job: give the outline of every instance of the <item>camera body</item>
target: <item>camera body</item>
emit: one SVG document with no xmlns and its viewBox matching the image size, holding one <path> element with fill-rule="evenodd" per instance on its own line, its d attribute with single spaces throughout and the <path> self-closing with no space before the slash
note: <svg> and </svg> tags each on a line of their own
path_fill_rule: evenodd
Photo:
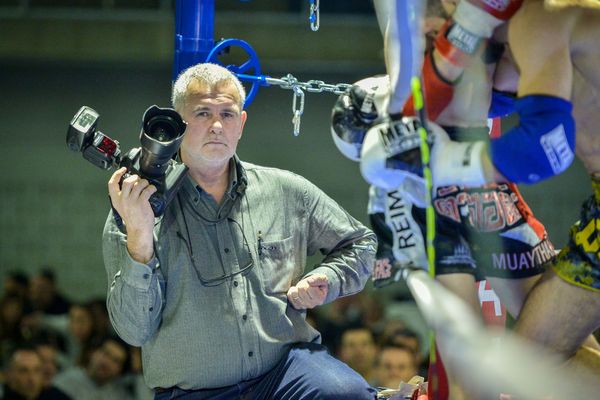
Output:
<svg viewBox="0 0 600 400">
<path fill-rule="evenodd" d="M 112 139 L 97 129 L 99 114 L 89 106 L 82 106 L 73 118 L 68 128 L 66 141 L 69 149 L 76 152 L 81 152 L 84 158 L 98 167 L 107 170 L 113 167 L 126 167 L 129 175 L 136 174 L 147 180 L 158 189 L 150 198 L 149 201 L 155 216 L 159 217 L 163 214 L 166 207 L 176 194 L 183 182 L 188 169 L 185 165 L 173 159 L 179 148 L 186 128 L 186 124 L 175 110 L 168 108 L 160 108 L 155 105 L 147 109 L 142 118 L 142 128 L 140 134 L 141 147 L 135 148 L 122 155 L 118 141 Z"/>
</svg>

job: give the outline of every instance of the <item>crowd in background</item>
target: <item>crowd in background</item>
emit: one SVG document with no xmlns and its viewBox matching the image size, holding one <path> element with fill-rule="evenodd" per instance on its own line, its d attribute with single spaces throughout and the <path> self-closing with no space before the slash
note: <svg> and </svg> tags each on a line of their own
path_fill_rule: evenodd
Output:
<svg viewBox="0 0 600 400">
<path fill-rule="evenodd" d="M 104 297 L 80 303 L 71 301 L 70 296 L 59 292 L 54 270 L 50 267 L 43 267 L 32 277 L 19 272 L 11 272 L 4 277 L 3 288 L 0 294 L 0 399 L 95 399 L 153 399 L 153 393 L 143 382 L 140 348 L 128 345 L 116 335 L 110 323 Z M 414 375 L 426 376 L 427 355 L 421 343 L 424 339 L 399 318 L 385 318 L 383 300 L 366 292 L 343 298 L 327 306 L 309 311 L 307 318 L 322 335 L 322 340 L 331 353 L 348 364 L 374 386 L 396 388 L 401 381 L 407 381 Z"/>
</svg>

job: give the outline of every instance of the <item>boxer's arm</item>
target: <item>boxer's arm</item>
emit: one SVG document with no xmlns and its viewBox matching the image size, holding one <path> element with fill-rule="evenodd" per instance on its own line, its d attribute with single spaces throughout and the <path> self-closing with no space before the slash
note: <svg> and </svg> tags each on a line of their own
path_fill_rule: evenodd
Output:
<svg viewBox="0 0 600 400">
<path fill-rule="evenodd" d="M 569 44 L 576 14 L 565 12 L 550 12 L 545 10 L 542 1 L 530 0 L 525 2 L 509 23 L 509 44 L 520 73 L 520 80 L 518 88 L 519 102 L 522 106 L 519 112 L 521 124 L 498 139 L 491 142 L 488 150 L 484 149 L 481 153 L 481 162 L 476 168 L 482 168 L 482 175 L 486 182 L 511 180 L 517 182 L 533 183 L 537 181 L 560 173 L 568 167 L 573 158 L 575 128 L 571 112 L 570 100 L 573 76 Z M 446 167 L 442 169 L 442 183 L 449 184 L 458 171 L 449 169 L 444 161 L 440 163 Z M 458 150 L 452 159 L 464 159 L 464 155 Z M 443 160 L 449 152 L 443 152 Z M 469 149 L 464 145 L 465 154 Z"/>
<path fill-rule="evenodd" d="M 566 12 L 551 12 L 544 9 L 543 1 L 531 0 L 525 2 L 509 23 L 508 39 L 513 58 L 520 72 L 518 91 L 519 98 L 536 95 L 542 95 L 570 101 L 573 81 L 573 69 L 571 61 L 569 44 L 572 30 L 575 20 L 575 14 Z M 516 128 L 513 137 L 506 136 L 500 141 L 491 143 L 490 152 L 483 152 L 484 175 L 489 179 L 496 181 L 504 181 L 502 161 L 509 157 L 500 147 L 524 147 L 524 132 L 517 131 L 521 126 Z M 569 118 L 566 114 L 563 120 L 565 124 L 570 124 Z M 538 117 L 542 118 L 544 114 L 540 113 Z M 525 152 L 522 157 L 527 157 Z"/>
<path fill-rule="evenodd" d="M 518 87 L 519 98 L 529 95 L 547 95 L 570 100 L 573 81 L 573 70 L 571 61 L 569 44 L 572 30 L 575 20 L 575 14 L 567 12 L 551 12 L 544 9 L 543 1 L 537 0 L 530 0 L 525 2 L 509 24 L 508 38 L 513 57 L 520 71 L 520 79 Z"/>
</svg>

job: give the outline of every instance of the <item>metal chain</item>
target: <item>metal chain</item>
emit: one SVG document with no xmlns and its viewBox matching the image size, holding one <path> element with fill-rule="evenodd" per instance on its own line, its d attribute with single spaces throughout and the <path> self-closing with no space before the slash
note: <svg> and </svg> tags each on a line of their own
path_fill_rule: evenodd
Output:
<svg viewBox="0 0 600 400">
<path fill-rule="evenodd" d="M 310 25 L 312 31 L 316 31 L 319 29 L 320 23 L 320 19 L 319 0 L 310 0 L 310 13 L 309 17 Z"/>
<path fill-rule="evenodd" d="M 301 117 L 304 110 L 305 96 L 304 92 L 317 93 L 328 92 L 336 94 L 343 94 L 353 85 L 344 83 L 332 84 L 326 84 L 325 82 L 318 80 L 310 80 L 306 82 L 300 82 L 292 74 L 288 74 L 280 79 L 268 77 L 265 77 L 265 82 L 269 85 L 276 85 L 284 89 L 290 89 L 294 91 L 292 107 L 293 115 L 292 120 L 294 136 L 298 136 L 300 132 Z M 300 105 L 296 104 L 298 99 L 300 100 Z"/>
<path fill-rule="evenodd" d="M 343 83 L 332 84 L 328 84 L 320 80 L 310 80 L 306 82 L 300 82 L 292 74 L 287 74 L 286 76 L 279 79 L 276 78 L 266 77 L 266 82 L 270 85 L 276 85 L 284 89 L 293 89 L 294 87 L 298 87 L 306 92 L 316 93 L 328 92 L 340 95 L 353 85 L 349 84 Z"/>
</svg>

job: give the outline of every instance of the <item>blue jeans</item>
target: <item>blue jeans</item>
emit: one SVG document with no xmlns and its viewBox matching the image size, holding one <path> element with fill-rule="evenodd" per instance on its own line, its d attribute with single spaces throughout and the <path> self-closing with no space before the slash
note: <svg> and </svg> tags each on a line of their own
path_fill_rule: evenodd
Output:
<svg viewBox="0 0 600 400">
<path fill-rule="evenodd" d="M 300 343 L 292 346 L 286 357 L 281 360 L 276 367 L 263 376 L 231 386 L 215 389 L 208 389 L 192 391 L 175 388 L 155 395 L 155 400 L 227 400 L 231 399 L 242 400 L 266 400 L 270 399 L 285 400 L 310 400 L 314 399 L 325 400 L 376 400 L 376 390 L 370 386 L 359 374 L 342 362 L 329 355 L 325 347 L 315 343 Z"/>
</svg>

